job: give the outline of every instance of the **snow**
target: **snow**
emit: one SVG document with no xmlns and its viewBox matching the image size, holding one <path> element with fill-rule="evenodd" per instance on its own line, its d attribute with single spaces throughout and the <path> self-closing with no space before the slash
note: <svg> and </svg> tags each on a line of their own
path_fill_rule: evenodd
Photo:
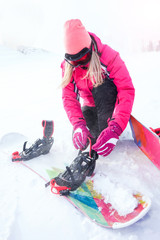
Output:
<svg viewBox="0 0 160 240">
<path fill-rule="evenodd" d="M 93 177 L 95 190 L 103 195 L 105 200 L 105 203 L 111 203 L 113 208 L 117 211 L 120 216 L 125 216 L 130 213 L 134 211 L 138 204 L 138 202 L 134 196 L 133 197 L 134 192 L 129 189 L 125 188 L 125 186 L 124 186 L 119 183 L 111 182 L 111 180 L 107 177 L 107 173 L 105 176 L 103 173 L 97 173 L 96 171 L 96 175 Z"/>
<path fill-rule="evenodd" d="M 1 85 L 0 100 L 1 104 L 0 133 L 0 240 L 22 240 L 45 239 L 49 240 L 53 239 L 102 240 L 138 240 L 151 239 L 158 240 L 160 235 L 159 223 L 160 219 L 159 213 L 160 209 L 160 172 L 152 163 L 137 147 L 134 143 L 131 134 L 129 125 L 120 138 L 114 151 L 106 158 L 100 157 L 96 164 L 95 175 L 96 185 L 98 189 L 102 188 L 108 198 L 123 215 L 126 211 L 131 211 L 137 203 L 133 201 L 132 194 L 134 191 L 138 191 L 151 198 L 152 202 L 152 206 L 149 212 L 143 219 L 131 226 L 124 229 L 114 230 L 104 229 L 94 224 L 79 212 L 63 198 L 52 194 L 49 190 L 44 188 L 44 184 L 43 180 L 20 164 L 11 163 L 11 153 L 17 150 L 22 150 L 23 143 L 27 140 L 32 143 L 38 138 L 42 138 L 42 132 L 41 121 L 44 119 L 53 119 L 55 124 L 54 137 L 54 143 L 50 153 L 28 162 L 29 166 L 35 166 L 42 167 L 45 162 L 51 166 L 56 166 L 63 169 L 66 164 L 70 164 L 77 154 L 72 143 L 72 128 L 63 109 L 61 98 L 61 92 L 60 85 L 61 81 L 60 56 L 51 52 L 29 48 L 14 50 L 0 45 L 0 81 Z M 159 115 L 160 103 L 159 99 L 160 59 L 160 53 L 156 52 L 142 53 L 122 56 L 125 61 L 133 80 L 136 90 L 136 96 L 133 111 L 133 115 L 146 125 L 154 128 L 159 127 Z M 115 201 L 118 195 L 120 201 Z M 121 204 L 125 202 L 125 206 Z"/>
</svg>

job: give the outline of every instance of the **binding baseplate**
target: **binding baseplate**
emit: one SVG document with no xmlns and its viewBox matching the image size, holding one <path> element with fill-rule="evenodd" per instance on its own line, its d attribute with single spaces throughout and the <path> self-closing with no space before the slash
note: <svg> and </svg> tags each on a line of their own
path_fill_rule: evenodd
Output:
<svg viewBox="0 0 160 240">
<path fill-rule="evenodd" d="M 92 151 L 91 157 L 89 153 L 90 152 L 82 152 L 80 151 L 79 155 L 76 157 L 70 166 L 71 167 L 66 167 L 66 170 L 53 179 L 48 183 L 46 185 L 47 187 L 50 183 L 52 193 L 57 194 L 64 195 L 68 195 L 70 191 L 73 191 L 80 187 L 81 185 L 84 181 L 87 176 L 91 176 L 92 175 L 95 168 L 96 162 L 96 161 L 98 157 L 97 153 L 94 151 Z"/>
</svg>

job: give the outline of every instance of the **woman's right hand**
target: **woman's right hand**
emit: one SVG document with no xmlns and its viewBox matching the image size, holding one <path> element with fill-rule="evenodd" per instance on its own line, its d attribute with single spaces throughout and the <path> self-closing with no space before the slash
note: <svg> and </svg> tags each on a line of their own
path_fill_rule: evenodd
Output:
<svg viewBox="0 0 160 240">
<path fill-rule="evenodd" d="M 87 148 L 89 142 L 88 141 L 88 137 L 93 138 L 86 125 L 85 124 L 80 122 L 80 123 L 75 124 L 73 131 L 73 143 L 75 148 L 78 149 L 83 150 Z"/>
</svg>

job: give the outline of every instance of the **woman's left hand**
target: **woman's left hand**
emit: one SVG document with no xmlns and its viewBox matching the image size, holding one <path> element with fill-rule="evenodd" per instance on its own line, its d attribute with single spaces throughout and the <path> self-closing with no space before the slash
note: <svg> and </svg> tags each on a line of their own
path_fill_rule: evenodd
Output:
<svg viewBox="0 0 160 240">
<path fill-rule="evenodd" d="M 121 133 L 122 133 L 122 129 L 121 128 L 117 123 L 112 121 L 109 126 L 102 131 L 96 142 L 92 147 L 93 151 L 94 149 L 98 154 L 99 155 L 106 156 L 110 154 L 114 148 L 118 140 Z"/>
</svg>

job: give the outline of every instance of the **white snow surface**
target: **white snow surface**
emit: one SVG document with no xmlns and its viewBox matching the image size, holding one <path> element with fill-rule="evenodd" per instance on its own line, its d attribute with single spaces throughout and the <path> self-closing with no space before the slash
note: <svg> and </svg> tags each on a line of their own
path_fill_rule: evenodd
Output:
<svg viewBox="0 0 160 240">
<path fill-rule="evenodd" d="M 107 203 L 111 203 L 113 208 L 118 211 L 118 212 L 120 216 L 124 216 L 134 211 L 135 208 L 137 207 L 138 203 L 137 199 L 133 196 L 134 193 L 135 192 L 130 189 L 127 188 L 119 183 L 111 182 L 110 178 L 107 177 L 107 172 L 105 176 L 102 172 L 100 173 L 96 173 L 93 178 L 94 182 L 94 189 L 98 192 L 102 194 L 104 198 L 104 202 Z"/>
<path fill-rule="evenodd" d="M 37 164 L 41 169 L 45 160 L 51 166 L 62 168 L 67 164 L 69 165 L 77 155 L 72 143 L 72 127 L 63 108 L 61 97 L 61 88 L 59 88 L 61 81 L 61 73 L 60 64 L 62 59 L 59 56 L 52 53 L 34 49 L 21 49 L 18 51 L 2 46 L 0 46 L 0 137 L 0 240 L 39 240 L 64 239 L 68 240 L 72 239 L 81 240 L 146 240 L 151 239 L 158 240 L 160 235 L 160 230 L 159 226 L 160 218 L 159 214 L 160 210 L 160 172 L 152 163 L 138 148 L 133 141 L 129 124 L 121 136 L 114 151 L 107 157 L 98 159 L 95 171 L 95 177 L 96 188 L 102 191 L 106 194 L 106 200 L 111 201 L 114 206 L 120 211 L 122 215 L 126 213 L 125 211 L 131 211 L 137 205 L 132 196 L 133 192 L 138 191 L 151 198 L 152 202 L 152 207 L 145 217 L 133 225 L 124 229 L 113 230 L 100 227 L 89 220 L 80 213 L 68 202 L 62 197 L 53 195 L 49 190 L 44 188 L 44 184 L 43 180 L 20 164 L 12 163 L 11 158 L 11 153 L 17 150 L 21 151 L 23 143 L 27 140 L 32 143 L 38 138 L 42 138 L 42 132 L 41 121 L 44 119 L 54 119 L 54 143 L 50 153 L 47 155 L 31 160 L 28 164 L 33 167 Z M 160 113 L 159 88 L 160 90 L 160 53 L 153 52 L 121 56 L 126 63 L 136 89 L 136 95 L 132 114 L 147 126 L 160 127 L 159 121 Z M 115 201 L 117 197 L 119 201 Z"/>
</svg>

